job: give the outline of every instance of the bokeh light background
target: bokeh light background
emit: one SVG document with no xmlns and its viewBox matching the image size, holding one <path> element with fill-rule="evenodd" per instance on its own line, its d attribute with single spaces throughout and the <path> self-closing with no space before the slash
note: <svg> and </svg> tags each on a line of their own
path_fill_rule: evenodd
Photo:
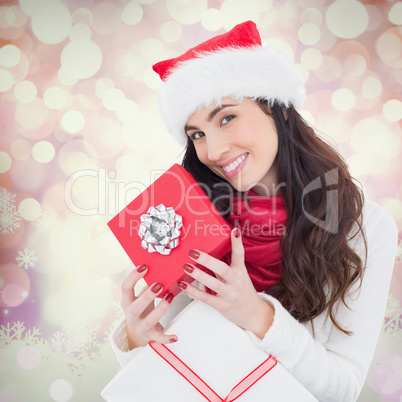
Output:
<svg viewBox="0 0 402 402">
<path fill-rule="evenodd" d="M 157 90 L 161 82 L 151 68 L 155 62 L 179 55 L 189 48 L 248 19 L 256 21 L 264 43 L 270 43 L 285 51 L 298 65 L 305 79 L 308 95 L 301 113 L 346 159 L 354 176 L 360 181 L 367 197 L 384 206 L 402 228 L 401 142 L 402 32 L 402 3 L 397 1 L 311 0 L 280 1 L 264 0 L 125 0 L 114 1 L 68 0 L 0 1 L 0 104 L 1 108 L 0 171 L 0 401 L 101 401 L 100 391 L 119 369 L 108 342 L 108 334 L 120 315 L 120 282 L 133 267 L 105 223 L 155 179 L 152 171 L 162 172 L 181 159 L 182 151 L 168 136 L 157 110 Z M 360 401 L 400 401 L 402 397 L 402 247 L 400 242 L 382 334 Z"/>
</svg>

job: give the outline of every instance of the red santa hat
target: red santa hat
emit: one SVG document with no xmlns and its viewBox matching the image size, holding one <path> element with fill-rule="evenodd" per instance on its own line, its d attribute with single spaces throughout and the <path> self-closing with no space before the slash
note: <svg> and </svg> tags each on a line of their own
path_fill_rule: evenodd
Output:
<svg viewBox="0 0 402 402">
<path fill-rule="evenodd" d="M 183 129 L 189 117 L 200 108 L 207 107 L 216 101 L 218 105 L 223 97 L 231 97 L 240 101 L 245 97 L 256 99 L 265 99 L 271 105 L 276 101 L 287 107 L 291 105 L 297 108 L 303 104 L 305 96 L 304 82 L 297 68 L 287 55 L 269 45 L 262 46 L 260 36 L 255 24 L 250 20 L 234 27 L 231 31 L 213 38 L 189 50 L 179 57 L 159 62 L 153 66 L 154 71 L 158 73 L 164 82 L 159 90 L 159 105 L 162 117 L 170 133 L 181 145 L 186 145 L 188 139 Z"/>
</svg>

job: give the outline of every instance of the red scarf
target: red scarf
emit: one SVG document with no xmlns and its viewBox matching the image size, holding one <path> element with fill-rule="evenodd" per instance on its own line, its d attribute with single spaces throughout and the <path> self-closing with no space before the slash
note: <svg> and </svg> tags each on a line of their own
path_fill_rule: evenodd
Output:
<svg viewBox="0 0 402 402">
<path fill-rule="evenodd" d="M 280 248 L 280 241 L 284 233 L 287 221 L 287 213 L 283 199 L 280 195 L 269 197 L 260 196 L 251 189 L 247 194 L 247 198 L 240 196 L 234 196 L 232 199 L 232 206 L 230 215 L 228 221 L 233 227 L 237 227 L 241 230 L 243 243 L 245 251 L 245 262 L 248 273 L 256 290 L 259 292 L 265 291 L 274 285 L 279 281 L 282 256 Z M 227 253 L 221 260 L 230 265 L 231 257 L 231 253 Z"/>
</svg>

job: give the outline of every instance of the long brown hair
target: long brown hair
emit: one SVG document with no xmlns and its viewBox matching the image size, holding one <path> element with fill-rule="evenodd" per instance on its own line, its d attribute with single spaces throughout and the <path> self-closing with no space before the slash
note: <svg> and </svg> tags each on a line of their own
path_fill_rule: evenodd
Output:
<svg viewBox="0 0 402 402">
<path fill-rule="evenodd" d="M 278 183 L 285 183 L 281 190 L 288 216 L 286 231 L 281 242 L 282 260 L 281 277 L 279 283 L 266 291 L 280 300 L 293 316 L 301 322 L 308 322 L 325 311 L 337 329 L 348 334 L 352 333 L 340 326 L 335 314 L 336 304 L 340 301 L 346 304 L 346 297 L 353 284 L 362 280 L 364 263 L 347 242 L 361 233 L 366 247 L 366 241 L 362 227 L 362 210 L 364 199 L 363 193 L 353 180 L 343 159 L 331 146 L 321 139 L 292 106 L 286 109 L 281 105 L 275 103 L 270 106 L 263 100 L 256 100 L 263 111 L 274 119 L 278 134 Z M 219 186 L 225 180 L 218 176 L 198 160 L 193 143 L 189 139 L 182 164 L 204 188 L 219 211 L 226 218 L 230 210 L 228 186 Z"/>
</svg>

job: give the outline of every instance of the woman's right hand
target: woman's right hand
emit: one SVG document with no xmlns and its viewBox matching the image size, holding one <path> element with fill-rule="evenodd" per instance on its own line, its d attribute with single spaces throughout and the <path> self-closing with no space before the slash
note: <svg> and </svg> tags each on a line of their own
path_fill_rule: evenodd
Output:
<svg viewBox="0 0 402 402">
<path fill-rule="evenodd" d="M 145 346 L 148 342 L 153 341 L 160 343 L 172 343 L 177 341 L 177 336 L 164 334 L 162 325 L 159 322 L 168 309 L 173 299 L 173 295 L 170 293 L 159 303 L 157 307 L 154 307 L 154 300 L 163 290 L 161 284 L 157 283 L 144 287 L 137 297 L 135 294 L 135 286 L 140 279 L 144 277 L 148 269 L 145 265 L 142 265 L 130 272 L 126 279 L 122 282 L 122 300 L 121 304 L 124 312 L 127 325 L 127 333 L 129 348 L 132 349 L 141 346 Z"/>
</svg>

